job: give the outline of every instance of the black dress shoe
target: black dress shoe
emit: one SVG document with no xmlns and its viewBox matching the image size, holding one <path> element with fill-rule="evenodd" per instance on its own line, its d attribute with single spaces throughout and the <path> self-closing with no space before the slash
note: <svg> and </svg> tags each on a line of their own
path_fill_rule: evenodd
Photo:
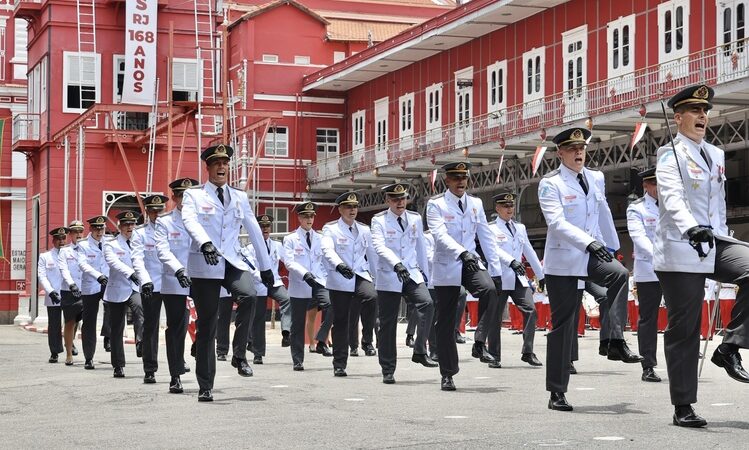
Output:
<svg viewBox="0 0 749 450">
<path fill-rule="evenodd" d="M 88 359 L 90 360 L 86 360 L 84 365 L 84 369 L 88 370 L 92 370 L 96 368 L 95 367 L 92 361 L 92 360 Z"/>
<path fill-rule="evenodd" d="M 71 352 L 73 356 L 78 356 L 78 351 L 75 345 L 73 345 L 72 350 L 72 352 Z"/>
<path fill-rule="evenodd" d="M 609 360 L 620 361 L 627 363 L 637 363 L 643 361 L 644 358 L 630 351 L 625 341 L 620 339 L 612 339 L 609 343 L 607 357 Z"/>
<path fill-rule="evenodd" d="M 606 339 L 605 340 L 601 340 L 599 344 L 599 355 L 603 356 L 607 356 L 608 354 L 609 341 L 610 340 Z"/>
<path fill-rule="evenodd" d="M 246 359 L 239 359 L 233 356 L 231 363 L 231 365 L 237 369 L 239 375 L 245 377 L 250 377 L 254 375 L 252 369 L 247 362 Z"/>
<path fill-rule="evenodd" d="M 211 390 L 201 390 L 199 391 L 198 400 L 200 402 L 213 402 L 213 398 Z"/>
<path fill-rule="evenodd" d="M 58 361 L 58 354 L 52 353 L 48 361 L 50 363 L 57 363 Z"/>
<path fill-rule="evenodd" d="M 171 377 L 169 388 L 169 392 L 172 393 L 183 393 L 183 387 L 179 376 L 175 377 Z"/>
<path fill-rule="evenodd" d="M 465 344 L 466 342 L 466 338 L 459 333 L 456 333 L 456 343 L 459 344 Z"/>
<path fill-rule="evenodd" d="M 673 417 L 673 424 L 677 426 L 694 428 L 705 427 L 707 424 L 707 420 L 696 414 L 691 405 L 681 405 L 679 406 L 675 406 L 675 411 Z"/>
<path fill-rule="evenodd" d="M 491 368 L 495 368 L 497 369 L 502 368 L 501 362 L 497 360 L 496 360 L 488 362 L 488 367 Z"/>
<path fill-rule="evenodd" d="M 643 372 L 641 377 L 642 381 L 649 382 L 662 382 L 661 378 L 657 375 L 652 367 L 648 367 L 643 369 Z"/>
<path fill-rule="evenodd" d="M 290 345 L 290 335 L 289 331 L 284 330 L 283 332 L 282 330 L 282 338 L 281 343 L 282 347 L 289 347 Z"/>
<path fill-rule="evenodd" d="M 359 349 L 354 347 L 350 349 L 350 356 L 354 357 L 358 357 L 359 355 L 358 350 Z"/>
<path fill-rule="evenodd" d="M 227 355 L 222 353 L 217 353 L 217 361 L 226 361 L 227 359 Z"/>
<path fill-rule="evenodd" d="M 414 344 L 414 339 L 413 335 L 409 334 L 408 334 L 406 338 L 406 346 L 412 348 L 413 348 Z"/>
<path fill-rule="evenodd" d="M 71 356 L 71 359 L 67 359 L 65 362 L 65 365 L 68 366 L 73 366 L 74 362 Z"/>
<path fill-rule="evenodd" d="M 186 373 L 190 373 L 191 371 L 191 370 L 190 366 L 185 363 L 184 364 L 183 372 Z"/>
<path fill-rule="evenodd" d="M 304 367 L 302 363 L 295 363 L 293 366 L 293 370 L 296 371 L 304 371 Z"/>
<path fill-rule="evenodd" d="M 145 373 L 143 381 L 144 384 L 155 384 L 156 382 L 155 376 L 154 372 L 145 372 Z"/>
<path fill-rule="evenodd" d="M 550 399 L 548 404 L 548 408 L 553 410 L 560 411 L 572 411 L 573 407 L 568 403 L 565 397 L 565 394 L 560 392 L 551 392 Z"/>
<path fill-rule="evenodd" d="M 136 345 L 136 356 L 138 357 L 142 357 L 142 343 L 140 342 L 136 342 L 135 347 Z"/>
<path fill-rule="evenodd" d="M 570 362 L 569 367 L 569 373 L 572 374 L 577 374 L 577 371 L 573 363 L 574 362 Z"/>
<path fill-rule="evenodd" d="M 386 384 L 395 384 L 394 374 L 383 374 L 383 383 Z"/>
<path fill-rule="evenodd" d="M 194 359 L 196 356 L 196 344 L 197 343 L 193 342 L 190 349 L 190 354 Z"/>
<path fill-rule="evenodd" d="M 538 359 L 535 353 L 524 353 L 521 358 L 522 361 L 527 363 L 532 366 L 541 366 L 543 365 Z"/>
<path fill-rule="evenodd" d="M 111 352 L 111 345 L 110 338 L 108 337 L 104 337 L 103 342 L 103 346 L 105 351 L 107 352 Z"/>
<path fill-rule="evenodd" d="M 262 365 L 263 363 L 263 357 L 259 355 L 255 355 L 253 358 L 253 364 L 257 364 Z"/>
<path fill-rule="evenodd" d="M 424 354 L 413 354 L 412 357 L 412 362 L 418 363 L 421 364 L 426 367 L 437 367 L 439 363 L 437 363 L 431 359 L 428 355 Z"/>
<path fill-rule="evenodd" d="M 366 356 L 376 356 L 377 354 L 376 350 L 375 349 L 371 343 L 367 343 L 369 344 L 362 344 L 362 349 L 363 349 Z"/>
<path fill-rule="evenodd" d="M 328 346 L 321 342 L 318 342 L 315 349 L 316 353 L 321 354 L 326 357 L 332 357 L 333 355 L 332 351 L 331 350 Z"/>
<path fill-rule="evenodd" d="M 124 371 L 122 367 L 114 367 L 114 371 L 113 376 L 115 378 L 124 378 L 125 376 Z"/>
<path fill-rule="evenodd" d="M 496 358 L 491 354 L 483 343 L 480 342 L 478 350 L 476 347 L 476 344 L 474 344 L 473 350 L 477 350 L 479 356 L 478 357 L 482 363 L 490 363 L 496 361 Z"/>
<path fill-rule="evenodd" d="M 337 377 L 346 377 L 347 375 L 345 369 L 341 368 L 334 368 L 334 376 Z"/>
<path fill-rule="evenodd" d="M 727 353 L 723 353 L 718 349 L 716 349 L 711 359 L 711 361 L 719 367 L 724 368 L 729 377 L 737 381 L 745 383 L 749 383 L 749 375 L 743 367 L 741 363 L 741 357 L 738 351 Z"/>
<path fill-rule="evenodd" d="M 443 376 L 441 380 L 441 390 L 446 391 L 455 391 L 456 389 L 455 385 L 451 376 Z"/>
<path fill-rule="evenodd" d="M 437 362 L 439 361 L 439 358 L 437 353 L 435 352 L 430 352 L 429 356 L 432 361 Z"/>
</svg>

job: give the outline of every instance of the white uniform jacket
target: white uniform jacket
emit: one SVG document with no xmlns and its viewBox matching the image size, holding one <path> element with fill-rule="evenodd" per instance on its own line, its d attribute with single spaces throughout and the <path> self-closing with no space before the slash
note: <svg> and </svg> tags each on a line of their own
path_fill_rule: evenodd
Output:
<svg viewBox="0 0 749 450">
<path fill-rule="evenodd" d="M 433 289 L 433 273 L 434 249 L 435 245 L 433 237 L 430 230 L 427 230 L 424 235 L 425 239 L 425 245 L 426 253 L 428 264 L 428 270 L 426 273 L 428 277 L 427 286 L 429 289 Z"/>
<path fill-rule="evenodd" d="M 341 218 L 339 220 L 328 222 L 323 228 L 322 253 L 327 265 L 327 275 L 326 288 L 346 292 L 354 292 L 356 276 L 349 280 L 335 270 L 338 265 L 343 263 L 350 267 L 356 274 L 369 281 L 375 282 L 370 269 L 377 267 L 377 255 L 372 246 L 370 228 L 357 220 L 354 225 L 358 234 L 352 232 Z"/>
<path fill-rule="evenodd" d="M 371 220 L 371 237 L 373 246 L 378 256 L 376 289 L 389 292 L 402 292 L 403 286 L 394 270 L 395 264 L 402 263 L 409 271 L 411 280 L 418 284 L 424 282 L 422 271 L 426 274 L 429 269 L 421 215 L 415 212 L 406 210 L 401 216 L 405 231 L 398 225 L 397 216 L 389 209 L 376 214 Z"/>
<path fill-rule="evenodd" d="M 46 252 L 42 253 L 39 257 L 37 268 L 37 273 L 39 281 L 45 291 L 45 295 L 44 306 L 60 306 L 60 304 L 54 305 L 48 295 L 52 292 L 60 293 L 62 277 L 58 264 L 59 249 L 53 248 Z"/>
<path fill-rule="evenodd" d="M 477 255 L 475 241 L 476 236 L 478 236 L 481 247 L 490 267 L 495 264 L 495 273 L 501 273 L 500 265 L 508 265 L 512 260 L 509 254 L 498 249 L 492 233 L 488 225 L 482 201 L 476 197 L 466 194 L 460 199 L 448 191 L 429 200 L 426 209 L 427 223 L 434 239 L 435 245 L 432 282 L 434 286 L 459 286 L 462 282 L 462 262 L 459 257 L 465 250 Z M 464 206 L 463 211 L 458 206 L 459 199 Z M 485 267 L 480 263 L 481 269 Z"/>
<path fill-rule="evenodd" d="M 539 185 L 539 202 L 548 227 L 544 258 L 544 274 L 586 277 L 589 254 L 586 249 L 589 244 L 596 240 L 614 250 L 619 250 L 620 244 L 605 194 L 604 173 L 584 168 L 582 172 L 587 181 L 588 189 L 587 197 L 578 181 L 576 173 L 565 166 L 560 164 L 559 169 L 552 171 L 543 178 Z"/>
<path fill-rule="evenodd" d="M 715 236 L 728 236 L 728 229 L 726 223 L 725 172 L 724 151 L 704 141 L 696 143 L 679 133 L 674 138 L 675 152 L 669 147 L 659 148 L 656 174 L 658 186 L 659 204 L 659 218 L 654 248 L 654 262 L 655 270 L 697 273 L 713 273 L 715 266 L 715 249 L 709 252 L 706 258 L 701 261 L 696 251 L 689 245 L 686 231 L 697 225 L 711 226 Z M 701 146 L 712 163 L 710 168 L 699 153 Z M 708 244 L 702 243 L 703 251 L 708 252 Z"/>
<path fill-rule="evenodd" d="M 186 275 L 190 275 L 186 269 L 190 249 L 191 239 L 184 226 L 180 210 L 175 209 L 158 217 L 155 223 L 154 238 L 158 258 L 163 266 L 161 286 L 161 293 L 169 295 L 189 295 L 190 288 L 182 288 L 174 274 L 181 269 L 185 269 Z"/>
<path fill-rule="evenodd" d="M 266 251 L 265 247 L 261 231 L 254 214 L 251 209 L 246 193 L 224 184 L 224 196 L 227 206 L 222 205 L 216 194 L 216 186 L 211 183 L 185 190 L 182 205 L 182 216 L 184 225 L 192 240 L 188 261 L 188 268 L 191 278 L 223 279 L 225 275 L 225 260 L 240 270 L 250 270 L 242 260 L 240 253 L 241 245 L 239 239 L 240 227 L 243 226 L 258 254 L 259 270 L 263 271 L 272 268 Z M 201 246 L 210 240 L 220 253 L 219 263 L 215 266 L 207 264 L 201 251 Z"/>
<path fill-rule="evenodd" d="M 268 288 L 262 283 L 262 279 L 260 275 L 260 272 L 257 267 L 258 263 L 253 244 L 250 244 L 241 248 L 240 251 L 244 261 L 249 267 L 249 271 L 252 275 L 253 281 L 257 296 L 268 296 Z M 232 296 L 225 290 L 222 286 L 222 293 L 226 293 L 226 296 Z"/>
<path fill-rule="evenodd" d="M 633 273 L 635 282 L 657 282 L 658 280 L 653 268 L 653 244 L 655 237 L 659 212 L 656 200 L 646 193 L 643 197 L 631 203 L 627 209 L 627 227 L 634 246 L 634 264 Z"/>
<path fill-rule="evenodd" d="M 110 276 L 103 297 L 104 300 L 112 303 L 121 303 L 127 301 L 134 291 L 139 291 L 139 287 L 128 278 L 136 271 L 133 268 L 130 248 L 128 246 L 126 240 L 121 233 L 116 238 L 109 241 L 104 244 L 104 256 L 106 261 L 110 268 Z"/>
<path fill-rule="evenodd" d="M 98 280 L 99 277 L 103 275 L 108 277 L 109 273 L 109 268 L 104 258 L 103 250 L 104 240 L 103 236 L 101 241 L 97 241 L 89 234 L 87 238 L 79 242 L 79 267 L 82 272 L 82 279 L 80 288 L 82 295 L 93 295 L 101 292 L 102 287 Z M 102 250 L 98 249 L 101 242 Z"/>
<path fill-rule="evenodd" d="M 539 279 L 544 278 L 542 265 L 537 256 L 535 251 L 530 242 L 525 225 L 512 221 L 511 223 L 515 231 L 514 237 L 507 227 L 507 222 L 499 218 L 497 220 L 490 223 L 490 228 L 495 236 L 498 248 L 506 252 L 515 260 L 522 263 L 522 256 L 524 256 Z M 489 272 L 492 277 L 501 276 L 503 290 L 514 290 L 516 274 L 508 265 L 502 267 L 501 274 Z M 527 277 L 517 277 L 523 282 L 527 283 Z"/>
<path fill-rule="evenodd" d="M 79 250 L 79 243 L 69 244 L 60 249 L 58 255 L 58 263 L 62 276 L 61 290 L 69 290 L 70 285 L 74 284 L 80 289 L 82 282 L 82 271 L 79 264 L 79 259 L 80 255 Z"/>
<path fill-rule="evenodd" d="M 158 256 L 155 237 L 155 224 L 147 223 L 135 229 L 131 239 L 133 267 L 141 281 L 141 285 L 149 282 L 153 283 L 153 292 L 161 292 L 162 288 L 162 281 L 163 265 Z"/>
<path fill-rule="evenodd" d="M 308 271 L 315 277 L 315 281 L 324 287 L 327 280 L 327 271 L 322 261 L 322 236 L 311 229 L 310 234 L 311 247 L 307 245 L 306 232 L 303 228 L 299 227 L 296 231 L 284 237 L 283 242 L 284 253 L 281 258 L 289 273 L 288 291 L 290 297 L 301 298 L 312 298 L 312 288 L 302 279 Z"/>
</svg>

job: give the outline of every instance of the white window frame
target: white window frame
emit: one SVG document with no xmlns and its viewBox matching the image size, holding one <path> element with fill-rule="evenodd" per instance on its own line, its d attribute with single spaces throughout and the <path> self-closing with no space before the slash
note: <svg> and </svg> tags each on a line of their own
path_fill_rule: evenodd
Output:
<svg viewBox="0 0 749 450">
<path fill-rule="evenodd" d="M 331 154 L 335 154 L 337 157 L 340 153 L 340 130 L 336 128 L 328 128 L 322 127 L 320 128 L 316 128 L 316 150 L 318 157 L 322 152 L 326 158 L 331 156 Z M 334 131 L 335 142 L 329 142 L 328 139 L 333 136 L 329 133 Z M 320 137 L 325 137 L 325 142 L 320 142 Z M 325 132 L 323 136 L 319 133 L 322 131 Z M 320 150 L 320 146 L 324 147 L 323 151 Z"/>
<path fill-rule="evenodd" d="M 272 54 L 263 54 L 262 57 L 262 62 L 265 63 L 278 63 L 279 59 L 278 55 Z"/>
<path fill-rule="evenodd" d="M 749 18 L 749 1 L 743 0 L 716 0 L 716 42 L 720 46 L 717 54 L 718 82 L 725 82 L 745 77 L 746 70 L 749 66 L 749 51 L 746 39 L 749 34 L 748 26 Z M 743 16 L 744 24 L 743 29 L 738 27 L 738 6 L 743 6 Z M 725 15 L 726 11 L 729 11 L 729 24 L 726 30 Z"/>
<path fill-rule="evenodd" d="M 543 111 L 543 99 L 545 95 L 545 59 L 546 47 L 544 46 L 523 53 L 522 62 L 523 78 L 522 83 L 524 107 L 523 112 L 524 118 L 532 117 L 540 115 Z"/>
<path fill-rule="evenodd" d="M 272 233 L 287 233 L 289 226 L 289 209 L 284 207 L 265 207 L 265 214 L 269 215 L 273 217 L 272 228 Z"/>
<path fill-rule="evenodd" d="M 68 107 L 68 94 L 67 89 L 68 85 L 74 82 L 70 80 L 71 74 L 71 66 L 73 63 L 78 64 L 77 60 L 73 60 L 81 55 L 77 52 L 73 52 L 63 51 L 63 66 L 62 89 L 62 113 L 80 113 L 86 110 L 86 108 L 74 108 Z M 101 55 L 97 53 L 93 54 L 86 52 L 82 52 L 84 57 L 95 57 L 95 78 L 92 83 L 95 89 L 95 98 L 94 103 L 101 103 Z M 79 70 L 76 67 L 76 72 Z"/>
<path fill-rule="evenodd" d="M 398 136 L 402 141 L 400 145 L 402 148 L 406 146 L 411 147 L 411 139 L 414 133 L 414 117 L 415 95 L 412 91 L 399 97 L 398 108 L 398 124 L 399 134 Z"/>
<path fill-rule="evenodd" d="M 334 51 L 333 54 L 333 63 L 336 63 L 341 61 L 346 58 L 346 52 L 338 51 Z"/>
<path fill-rule="evenodd" d="M 198 59 L 190 58 L 173 58 L 172 71 L 172 91 L 186 92 L 194 95 L 189 95 L 189 101 L 202 101 L 202 64 Z M 176 69 L 177 65 L 183 65 L 186 69 L 188 65 L 195 65 L 195 84 L 191 85 L 186 82 L 186 76 L 178 77 L 179 72 Z"/>
<path fill-rule="evenodd" d="M 635 14 L 619 18 L 608 23 L 607 28 L 608 80 L 634 73 L 636 48 L 635 43 Z M 625 65 L 625 55 L 627 60 Z"/>
<path fill-rule="evenodd" d="M 27 78 L 27 46 L 28 42 L 27 23 L 25 19 L 16 18 L 14 21 L 14 51 L 13 56 L 10 62 L 13 64 L 13 79 L 22 80 Z M 7 49 L 7 44 L 2 45 Z"/>
<path fill-rule="evenodd" d="M 30 113 L 40 114 L 47 110 L 47 63 L 48 59 L 45 55 L 32 69 L 29 73 L 27 94 L 28 92 L 27 111 Z"/>
<path fill-rule="evenodd" d="M 507 60 L 502 60 L 487 66 L 487 112 L 496 114 L 489 116 L 489 125 L 493 126 L 501 123 L 505 123 L 505 117 L 499 113 L 507 108 Z"/>
<path fill-rule="evenodd" d="M 299 65 L 309 65 L 311 64 L 311 60 L 310 56 L 299 55 L 295 55 L 297 56 L 294 56 L 294 64 Z"/>
<path fill-rule="evenodd" d="M 352 114 L 352 150 L 359 150 L 365 148 L 366 110 L 359 110 Z"/>
<path fill-rule="evenodd" d="M 685 57 L 689 55 L 689 13 L 690 15 L 689 1 L 678 0 L 674 0 L 658 5 L 658 31 L 659 63 L 664 63 Z M 681 13 L 682 21 L 681 31 L 682 41 L 682 47 L 677 49 L 677 18 Z M 671 49 L 666 49 L 668 43 Z M 666 18 L 670 14 L 670 21 Z"/>
<path fill-rule="evenodd" d="M 434 130 L 438 130 L 442 127 L 442 122 L 444 98 L 442 90 L 444 84 L 440 83 L 435 83 L 425 89 L 425 122 L 427 131 Z"/>
<path fill-rule="evenodd" d="M 285 126 L 273 126 L 268 128 L 265 141 L 264 152 L 266 157 L 288 157 L 289 153 L 289 128 Z M 270 152 L 268 148 L 272 149 Z M 281 130 L 285 130 L 282 133 Z"/>
<path fill-rule="evenodd" d="M 569 121 L 588 116 L 587 103 L 587 56 L 588 28 L 586 24 L 563 33 L 562 34 L 563 85 L 565 108 L 564 120 Z M 569 72 L 571 62 L 573 66 L 573 73 L 571 79 Z M 571 52 L 569 46 L 574 46 Z M 572 81 L 572 88 L 570 88 L 570 81 Z"/>
<path fill-rule="evenodd" d="M 0 17 L 0 80 L 6 80 L 6 72 L 7 50 L 7 42 L 6 38 L 7 34 L 6 22 L 7 22 L 6 18 Z"/>
</svg>

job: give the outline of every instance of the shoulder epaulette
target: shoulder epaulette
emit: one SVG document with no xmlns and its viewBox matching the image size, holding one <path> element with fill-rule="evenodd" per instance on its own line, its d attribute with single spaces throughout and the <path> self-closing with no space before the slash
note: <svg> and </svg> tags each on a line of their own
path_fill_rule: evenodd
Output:
<svg viewBox="0 0 749 450">
<path fill-rule="evenodd" d="M 336 221 L 338 220 L 332 220 L 334 221 L 330 221 L 325 224 L 326 225 L 333 225 L 338 222 Z"/>
<path fill-rule="evenodd" d="M 136 230 L 145 228 L 146 226 L 146 224 L 144 223 L 135 227 Z"/>
<path fill-rule="evenodd" d="M 203 189 L 204 185 L 205 184 L 199 184 L 201 185 L 192 186 L 187 189 Z"/>
<path fill-rule="evenodd" d="M 644 201 L 644 197 L 641 197 L 636 200 L 635 200 L 630 204 L 636 204 L 643 203 Z"/>
<path fill-rule="evenodd" d="M 596 172 L 600 172 L 600 169 L 591 167 L 586 167 L 587 170 Z"/>
<path fill-rule="evenodd" d="M 407 215 L 408 214 L 420 216 L 421 215 L 417 212 L 409 210 L 406 210 Z"/>
<path fill-rule="evenodd" d="M 387 212 L 387 210 L 385 210 L 375 214 L 374 217 L 384 216 Z"/>
<path fill-rule="evenodd" d="M 495 219 L 490 221 L 487 223 L 490 225 L 496 224 L 497 220 Z"/>
<path fill-rule="evenodd" d="M 433 199 L 438 199 L 444 197 L 444 193 L 440 193 L 442 194 L 438 194 L 430 198 L 432 199 L 435 200 Z"/>
<path fill-rule="evenodd" d="M 357 220 L 358 221 L 354 221 L 358 224 L 365 227 L 369 227 L 370 226 L 366 224 Z"/>
<path fill-rule="evenodd" d="M 159 214 L 159 217 L 165 217 L 173 214 L 174 210 L 170 210 L 170 211 Z"/>
<path fill-rule="evenodd" d="M 559 174 L 560 173 L 560 169 L 556 169 L 552 171 L 546 174 L 545 174 L 543 178 L 550 178 Z"/>
</svg>

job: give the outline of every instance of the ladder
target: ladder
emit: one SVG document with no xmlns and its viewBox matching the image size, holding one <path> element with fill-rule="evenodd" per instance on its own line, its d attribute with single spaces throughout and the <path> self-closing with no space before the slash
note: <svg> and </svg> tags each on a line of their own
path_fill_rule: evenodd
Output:
<svg viewBox="0 0 749 450">
<path fill-rule="evenodd" d="M 234 97 L 233 82 L 230 81 L 227 85 L 228 90 L 227 91 L 229 101 L 227 106 L 228 114 L 227 121 L 228 119 L 229 133 L 229 144 L 234 148 L 235 156 L 231 161 L 232 161 L 230 173 L 232 182 L 237 183 L 239 180 L 239 167 L 241 163 L 239 156 L 237 153 L 239 151 L 237 142 L 236 127 L 235 99 Z"/>
<path fill-rule="evenodd" d="M 216 91 L 215 87 L 217 83 L 216 58 L 216 48 L 217 44 L 214 26 L 215 21 L 213 4 L 213 0 L 194 0 L 194 12 L 195 34 L 196 56 L 202 78 L 198 99 L 198 117 L 200 134 L 215 135 L 220 132 L 220 121 L 214 116 L 203 117 L 201 103 L 216 103 Z"/>
<path fill-rule="evenodd" d="M 146 187 L 146 193 L 152 193 L 152 187 L 154 167 L 154 158 L 156 142 L 156 129 L 158 121 L 158 103 L 159 81 L 158 77 L 155 82 L 155 86 L 152 110 L 149 117 L 150 122 L 148 155 L 147 164 Z"/>
<path fill-rule="evenodd" d="M 77 11 L 78 59 L 79 107 L 82 109 L 88 109 L 84 105 L 84 101 L 94 104 L 96 97 L 96 27 L 95 0 L 76 0 Z M 84 80 L 89 82 L 84 86 Z"/>
</svg>

